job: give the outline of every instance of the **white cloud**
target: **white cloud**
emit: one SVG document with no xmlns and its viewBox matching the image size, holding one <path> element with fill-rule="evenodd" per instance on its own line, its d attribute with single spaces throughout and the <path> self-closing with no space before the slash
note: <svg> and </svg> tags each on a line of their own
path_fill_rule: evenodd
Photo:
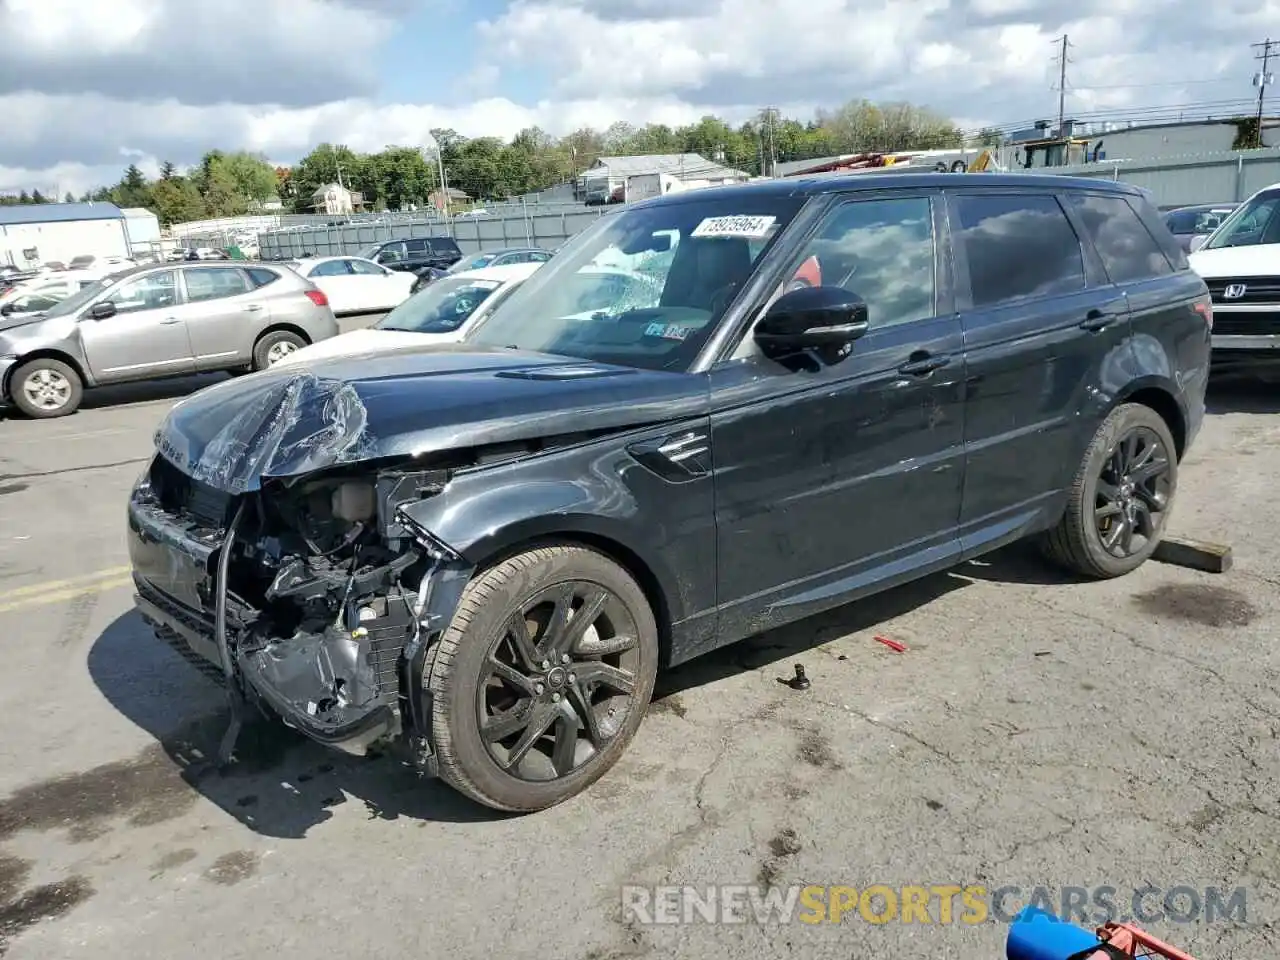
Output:
<svg viewBox="0 0 1280 960">
<path fill-rule="evenodd" d="M 478 29 L 475 58 L 448 92 L 465 101 L 448 105 L 380 102 L 386 42 L 406 27 L 403 18 L 431 4 L 457 19 L 468 5 L 451 0 L 0 0 L 0 35 L 19 38 L 0 60 L 0 189 L 73 190 L 114 182 L 129 161 L 153 172 L 162 159 L 188 165 L 210 148 L 256 150 L 282 161 L 293 161 L 321 141 L 340 142 L 359 150 L 426 143 L 431 127 L 451 127 L 466 135 L 508 136 L 531 123 L 558 134 L 586 125 L 602 128 L 617 120 L 682 124 L 710 112 L 738 121 L 768 104 L 803 114 L 857 97 L 906 100 L 948 113 L 968 128 L 1034 119 L 1056 113 L 1054 37 L 1071 37 L 1067 108 L 1072 113 L 1164 105 L 1220 115 L 1251 97 L 1252 49 L 1280 15 L 1280 0 L 1212 5 L 1176 0 L 897 0 L 704 0 L 513 0 Z M 423 57 L 444 40 L 428 32 L 423 38 Z"/>
</svg>

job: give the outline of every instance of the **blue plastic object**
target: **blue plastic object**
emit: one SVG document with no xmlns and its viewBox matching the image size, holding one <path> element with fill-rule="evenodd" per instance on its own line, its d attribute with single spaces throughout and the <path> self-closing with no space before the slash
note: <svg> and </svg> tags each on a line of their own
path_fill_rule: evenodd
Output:
<svg viewBox="0 0 1280 960">
<path fill-rule="evenodd" d="M 1095 934 L 1058 918 L 1054 914 L 1029 905 L 1021 911 L 1011 924 L 1006 945 L 1006 960 L 1064 960 L 1085 950 L 1098 947 L 1100 942 Z"/>
</svg>

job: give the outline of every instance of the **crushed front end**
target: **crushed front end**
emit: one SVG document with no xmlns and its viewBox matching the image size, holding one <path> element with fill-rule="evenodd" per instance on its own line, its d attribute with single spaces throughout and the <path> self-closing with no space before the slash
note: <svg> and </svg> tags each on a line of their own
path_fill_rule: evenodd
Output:
<svg viewBox="0 0 1280 960">
<path fill-rule="evenodd" d="M 212 677 L 226 683 L 233 707 L 252 706 L 322 743 L 359 755 L 375 744 L 406 746 L 426 773 L 434 771 L 423 671 L 432 641 L 448 623 L 471 572 L 467 562 L 398 512 L 401 505 L 440 494 L 449 478 L 445 470 L 397 471 L 356 464 L 287 482 L 270 480 L 251 492 L 227 493 L 179 469 L 161 453 L 157 455 L 131 494 L 128 510 L 129 540 L 139 610 L 160 636 Z"/>
</svg>

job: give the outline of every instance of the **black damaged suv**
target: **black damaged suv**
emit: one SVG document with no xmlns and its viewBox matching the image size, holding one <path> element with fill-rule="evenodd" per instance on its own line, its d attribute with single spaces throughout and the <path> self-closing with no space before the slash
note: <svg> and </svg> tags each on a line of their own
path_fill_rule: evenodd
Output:
<svg viewBox="0 0 1280 960">
<path fill-rule="evenodd" d="M 319 741 L 356 754 L 377 743 L 406 747 L 414 762 L 487 806 L 520 812 L 545 808 L 581 791 L 613 765 L 639 727 L 660 670 L 737 640 L 953 565 L 1032 535 L 1056 561 L 1091 578 L 1120 576 L 1148 559 L 1167 524 L 1181 460 L 1202 422 L 1212 316 L 1206 288 L 1145 198 L 1122 184 L 1027 175 L 900 175 L 785 180 L 667 195 L 603 217 L 524 283 L 462 344 L 318 361 L 221 383 L 178 403 L 157 433 L 157 452 L 127 508 L 138 608 L 163 637 L 228 684 L 235 720 L 223 748 L 227 760 L 244 710 L 275 717 Z"/>
</svg>

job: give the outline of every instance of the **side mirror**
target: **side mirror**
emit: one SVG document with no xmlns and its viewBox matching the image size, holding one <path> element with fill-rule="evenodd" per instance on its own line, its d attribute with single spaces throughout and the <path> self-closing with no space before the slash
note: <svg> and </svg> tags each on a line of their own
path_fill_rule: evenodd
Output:
<svg viewBox="0 0 1280 960">
<path fill-rule="evenodd" d="M 9 303 L 0 308 L 0 316 L 7 316 L 12 315 L 15 311 L 15 307 L 14 303 Z"/>
<path fill-rule="evenodd" d="M 1205 243 L 1208 239 L 1209 235 L 1208 234 L 1192 236 L 1189 246 L 1189 252 L 1197 252 Z"/>
<path fill-rule="evenodd" d="M 116 315 L 117 311 L 116 305 L 110 301 L 100 301 L 92 306 L 88 315 L 91 319 L 98 320 L 108 319 Z"/>
<path fill-rule="evenodd" d="M 801 288 L 787 293 L 774 302 L 756 325 L 754 339 L 766 356 L 774 359 L 810 349 L 818 350 L 826 363 L 842 358 L 852 343 L 863 335 L 868 327 L 868 306 L 857 294 L 840 287 L 818 286 Z"/>
</svg>

